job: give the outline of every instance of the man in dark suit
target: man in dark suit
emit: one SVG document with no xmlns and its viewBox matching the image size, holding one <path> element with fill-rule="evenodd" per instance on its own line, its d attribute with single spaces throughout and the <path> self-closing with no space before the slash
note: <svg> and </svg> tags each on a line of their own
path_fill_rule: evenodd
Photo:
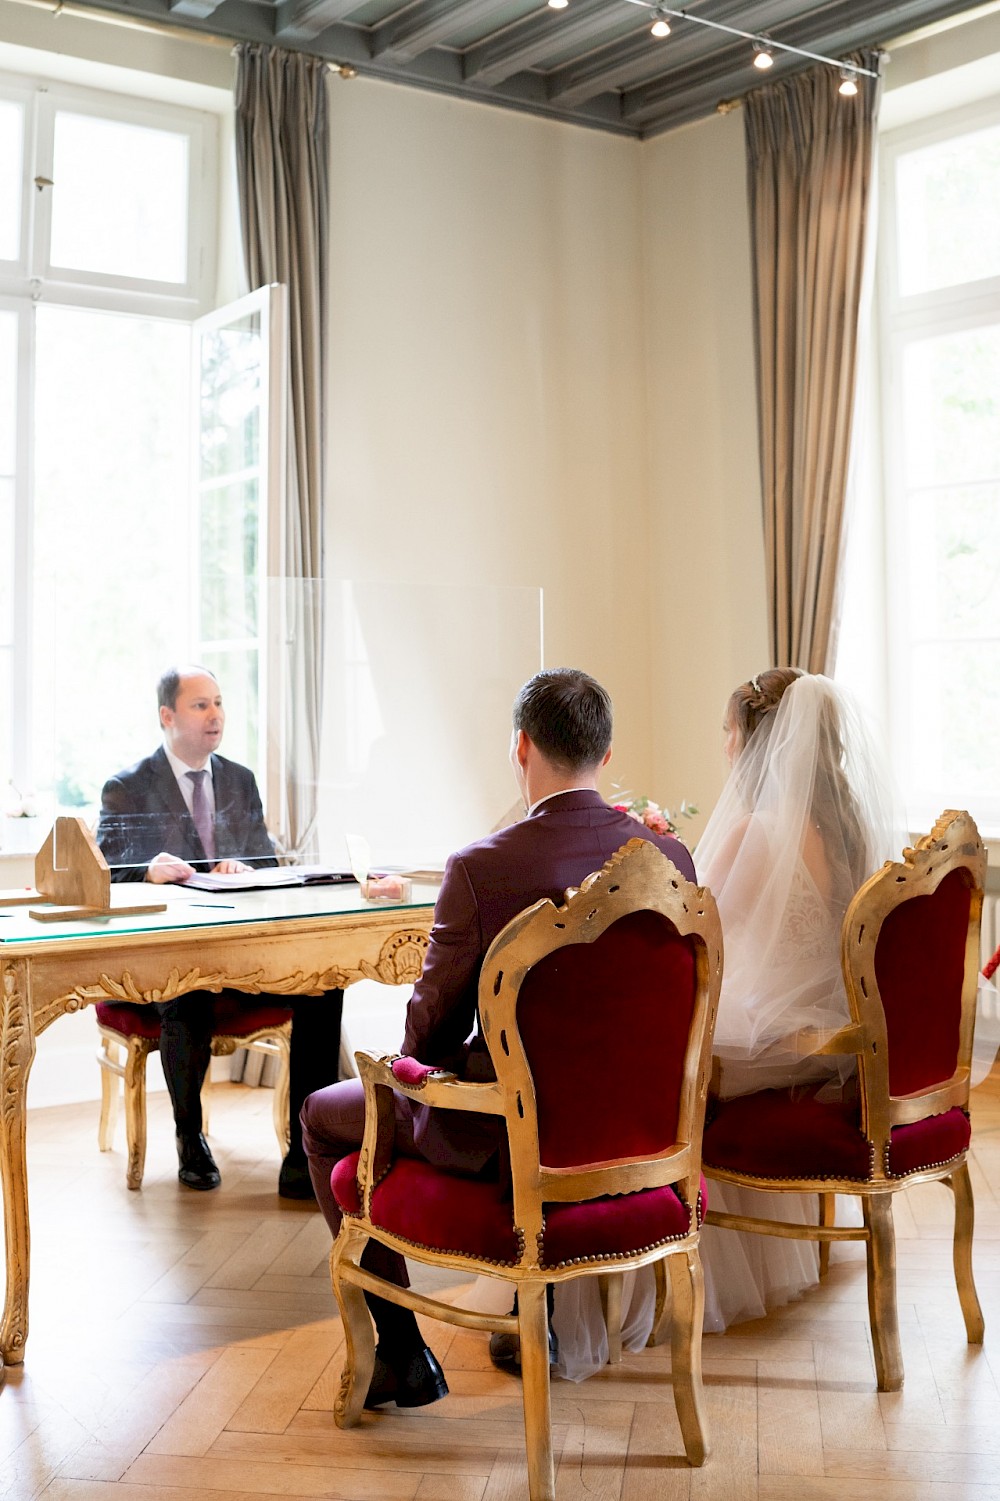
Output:
<svg viewBox="0 0 1000 1501">
<path fill-rule="evenodd" d="M 450 856 L 445 870 L 423 969 L 408 1006 L 402 1053 L 455 1072 L 460 1078 L 480 1080 L 495 1078 L 487 1048 L 478 1030 L 477 992 L 480 969 L 491 942 L 512 917 L 543 897 L 561 903 L 568 887 L 577 886 L 633 836 L 654 842 L 687 879 L 695 879 L 690 852 L 675 838 L 657 835 L 606 803 L 597 790 L 598 777 L 611 756 L 612 714 L 608 693 L 587 674 L 569 668 L 541 672 L 523 686 L 514 704 L 511 761 L 526 809 L 526 818 Z M 366 1405 L 423 1406 L 448 1392 L 441 1368 L 424 1344 L 411 1311 L 367 1295 L 378 1334 L 375 1370 Z M 396 1150 L 472 1175 L 497 1170 L 501 1125 L 497 1117 L 436 1111 L 396 1096 Z M 329 1185 L 334 1164 L 361 1145 L 365 1105 L 361 1083 L 352 1079 L 309 1096 L 303 1108 L 304 1140 L 317 1199 L 335 1235 L 341 1219 Z M 404 1258 L 370 1240 L 361 1263 L 386 1278 L 407 1286 Z"/>
<path fill-rule="evenodd" d="M 103 790 L 97 840 L 116 881 L 181 882 L 198 870 L 232 873 L 278 864 L 266 828 L 256 780 L 249 769 L 216 754 L 226 720 L 219 683 L 205 667 L 166 671 L 156 689 L 164 743 L 157 751 L 109 780 Z M 210 992 L 192 992 L 157 1005 L 161 1023 L 160 1057 L 174 1112 L 181 1183 L 207 1191 L 220 1185 L 220 1174 L 202 1132 L 200 1092 L 210 1063 L 215 998 Z M 320 998 L 273 998 L 276 1003 L 293 1009 L 290 1078 L 290 1150 L 281 1167 L 278 1192 L 285 1198 L 312 1198 L 312 1187 L 302 1145 L 299 1113 L 306 1095 L 337 1076 L 343 991 L 335 990 Z"/>
</svg>

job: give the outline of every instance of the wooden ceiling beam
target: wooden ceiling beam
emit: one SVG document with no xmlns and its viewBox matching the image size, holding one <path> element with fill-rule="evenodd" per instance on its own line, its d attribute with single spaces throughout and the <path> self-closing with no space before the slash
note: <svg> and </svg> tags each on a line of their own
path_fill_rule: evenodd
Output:
<svg viewBox="0 0 1000 1501">
<path fill-rule="evenodd" d="M 358 8 L 360 0 L 280 0 L 276 7 L 275 37 L 280 40 L 310 39 L 320 34 L 330 26 L 344 20 L 347 15 Z M 195 4 L 202 0 L 194 0 Z"/>
<path fill-rule="evenodd" d="M 375 28 L 372 35 L 372 55 L 384 62 L 405 63 L 437 46 L 454 44 L 455 33 L 468 25 L 487 20 L 498 12 L 497 0 L 424 0 L 400 21 L 390 20 Z"/>
<path fill-rule="evenodd" d="M 499 39 L 487 41 L 467 49 L 464 55 L 464 74 L 467 79 L 491 86 L 501 83 L 519 72 L 543 63 L 547 58 L 593 42 L 599 43 L 607 36 L 609 24 L 609 0 L 576 0 L 567 12 L 556 12 L 546 6 Z M 645 28 L 646 18 L 638 7 L 623 4 L 621 15 L 624 22 Z"/>
</svg>

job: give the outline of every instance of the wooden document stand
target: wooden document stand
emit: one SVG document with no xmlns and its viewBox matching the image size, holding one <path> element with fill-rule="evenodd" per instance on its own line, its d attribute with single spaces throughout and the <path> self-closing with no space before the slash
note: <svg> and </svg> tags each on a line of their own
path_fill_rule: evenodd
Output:
<svg viewBox="0 0 1000 1501">
<path fill-rule="evenodd" d="M 38 896 L 54 906 L 50 908 L 32 908 L 30 916 L 39 921 L 61 921 L 104 915 L 134 915 L 165 910 L 164 902 L 110 906 L 111 882 L 109 867 L 83 819 L 77 817 L 59 816 L 37 855 L 35 863 L 35 883 Z"/>
</svg>

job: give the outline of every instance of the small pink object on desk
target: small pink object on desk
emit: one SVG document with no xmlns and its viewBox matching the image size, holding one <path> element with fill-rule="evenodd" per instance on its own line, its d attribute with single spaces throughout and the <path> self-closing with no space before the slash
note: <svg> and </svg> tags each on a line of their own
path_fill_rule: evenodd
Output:
<svg viewBox="0 0 1000 1501">
<path fill-rule="evenodd" d="M 411 879 L 397 875 L 387 875 L 379 877 L 369 877 L 359 883 L 361 894 L 365 900 L 373 902 L 403 902 L 410 899 L 412 892 L 412 884 Z"/>
</svg>

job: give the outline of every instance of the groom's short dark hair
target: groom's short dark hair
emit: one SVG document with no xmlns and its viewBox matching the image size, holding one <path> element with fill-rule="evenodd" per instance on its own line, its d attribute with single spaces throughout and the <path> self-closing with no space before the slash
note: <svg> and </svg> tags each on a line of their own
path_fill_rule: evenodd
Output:
<svg viewBox="0 0 1000 1501">
<path fill-rule="evenodd" d="M 515 731 L 523 730 L 547 759 L 564 771 L 575 771 L 594 766 L 602 761 L 611 745 L 613 721 L 611 700 L 606 690 L 593 678 L 579 669 L 557 668 L 539 672 L 522 687 L 514 703 L 513 724 Z"/>
</svg>

